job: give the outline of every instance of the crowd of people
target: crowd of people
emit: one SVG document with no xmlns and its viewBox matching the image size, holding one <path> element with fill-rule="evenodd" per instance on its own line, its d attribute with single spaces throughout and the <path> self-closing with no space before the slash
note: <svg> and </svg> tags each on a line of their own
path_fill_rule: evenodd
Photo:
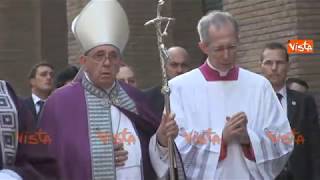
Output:
<svg viewBox="0 0 320 180">
<path fill-rule="evenodd" d="M 18 97 L 10 85 L 4 80 L 0 81 L 0 106 L 1 126 L 0 130 L 1 160 L 0 180 L 146 180 L 169 179 L 169 138 L 173 138 L 173 153 L 176 179 L 205 180 L 209 179 L 222 180 L 299 180 L 303 179 L 314 180 L 320 179 L 320 132 L 318 114 L 314 98 L 308 94 L 309 85 L 299 78 L 288 78 L 287 74 L 290 69 L 290 58 L 284 45 L 277 42 L 267 43 L 261 51 L 260 65 L 261 75 L 237 66 L 236 53 L 240 38 L 238 23 L 232 15 L 223 11 L 211 11 L 198 21 L 199 49 L 208 57 L 201 66 L 191 69 L 190 56 L 184 47 L 174 46 L 168 49 L 169 58 L 165 65 L 166 72 L 169 79 L 171 113 L 165 111 L 165 102 L 161 83 L 146 89 L 138 89 L 139 85 L 133 68 L 126 64 L 122 55 L 129 37 L 129 23 L 125 12 L 117 0 L 91 0 L 74 20 L 72 24 L 72 31 L 83 50 L 79 59 L 80 67 L 68 66 L 56 75 L 54 66 L 45 62 L 38 63 L 32 68 L 28 77 L 32 95 L 25 98 Z"/>
</svg>

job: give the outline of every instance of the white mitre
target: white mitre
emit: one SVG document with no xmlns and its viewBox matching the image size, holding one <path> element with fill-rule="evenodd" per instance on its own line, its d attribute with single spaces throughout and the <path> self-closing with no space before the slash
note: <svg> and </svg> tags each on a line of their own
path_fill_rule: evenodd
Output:
<svg viewBox="0 0 320 180">
<path fill-rule="evenodd" d="M 87 52 L 93 48 L 102 45 L 112 45 L 119 49 L 121 53 L 124 49 L 129 37 L 129 28 L 127 16 L 124 10 L 121 6 L 117 0 L 91 0 L 83 9 L 77 17 L 73 20 L 72 25 L 72 31 L 75 37 L 80 43 L 85 52 Z"/>
</svg>

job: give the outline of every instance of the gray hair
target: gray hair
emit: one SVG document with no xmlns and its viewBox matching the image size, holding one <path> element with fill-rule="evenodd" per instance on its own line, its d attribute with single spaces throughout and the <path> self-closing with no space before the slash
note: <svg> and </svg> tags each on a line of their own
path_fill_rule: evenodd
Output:
<svg viewBox="0 0 320 180">
<path fill-rule="evenodd" d="M 224 25 L 228 22 L 232 24 L 237 35 L 238 35 L 239 31 L 238 23 L 237 22 L 233 16 L 230 13 L 222 11 L 216 10 L 208 13 L 199 20 L 197 27 L 198 32 L 200 39 L 201 42 L 209 42 L 209 35 L 208 30 L 209 32 L 209 27 L 212 25 L 218 28 L 219 28 Z"/>
</svg>

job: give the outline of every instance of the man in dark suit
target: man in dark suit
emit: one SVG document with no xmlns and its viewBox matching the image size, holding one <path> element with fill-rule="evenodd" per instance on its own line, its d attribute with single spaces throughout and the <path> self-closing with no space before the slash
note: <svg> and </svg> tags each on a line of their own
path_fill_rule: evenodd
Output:
<svg viewBox="0 0 320 180">
<path fill-rule="evenodd" d="M 168 54 L 170 58 L 168 62 L 165 65 L 166 70 L 168 78 L 169 79 L 171 79 L 188 71 L 189 71 L 190 67 L 189 63 L 190 59 L 190 57 L 188 53 L 185 49 L 181 47 L 176 46 L 168 49 Z M 145 91 L 146 96 L 153 102 L 153 107 L 151 107 L 157 111 L 155 112 L 162 112 L 164 108 L 164 97 L 161 91 L 162 86 L 161 85 L 157 85 L 157 86 L 150 88 L 146 90 Z M 160 118 L 162 114 L 162 113 L 159 114 Z"/>
<path fill-rule="evenodd" d="M 309 86 L 306 81 L 303 80 L 298 78 L 288 78 L 286 82 L 288 89 L 289 89 L 300 92 L 305 93 L 308 91 L 309 87 Z"/>
<path fill-rule="evenodd" d="M 72 82 L 72 81 L 75 77 L 77 74 L 79 70 L 76 66 L 69 65 L 66 67 L 61 71 L 57 74 L 55 81 L 55 87 L 58 88 L 59 88 Z"/>
<path fill-rule="evenodd" d="M 22 180 L 20 179 L 29 180 L 59 180 L 56 162 L 53 158 L 49 156 L 46 147 L 50 143 L 47 138 L 45 138 L 43 132 L 40 136 L 40 131 L 37 131 L 33 125 L 31 113 L 30 113 L 25 105 L 16 95 L 14 91 L 9 84 L 2 80 L 0 80 L 0 117 L 1 121 L 0 126 L 0 180 Z"/>
<path fill-rule="evenodd" d="M 287 113 L 295 138 L 295 146 L 291 156 L 286 166 L 277 178 L 277 180 L 302 180 L 306 179 L 311 180 L 320 180 L 320 129 L 317 122 L 318 116 L 314 99 L 309 95 L 287 89 L 286 84 L 287 73 L 289 69 L 289 60 L 286 48 L 281 43 L 269 43 L 264 49 L 261 56 L 261 67 L 262 73 L 271 83 L 283 108 Z"/>
<path fill-rule="evenodd" d="M 24 101 L 26 105 L 32 113 L 33 115 L 34 122 L 36 123 L 40 112 L 43 106 L 45 101 L 54 89 L 54 69 L 52 65 L 48 63 L 43 62 L 36 64 L 31 70 L 29 76 L 29 82 L 31 87 L 32 95 L 24 100 Z"/>
</svg>

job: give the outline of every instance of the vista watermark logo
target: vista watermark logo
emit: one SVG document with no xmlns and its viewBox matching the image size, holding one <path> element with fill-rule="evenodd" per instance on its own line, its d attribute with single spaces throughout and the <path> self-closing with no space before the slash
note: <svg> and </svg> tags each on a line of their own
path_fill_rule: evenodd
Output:
<svg viewBox="0 0 320 180">
<path fill-rule="evenodd" d="M 288 49 L 288 54 L 309 54 L 314 53 L 314 44 L 313 40 L 289 40 L 288 42 L 287 51 Z"/>
<path fill-rule="evenodd" d="M 136 140 L 135 136 L 130 132 L 129 132 L 127 128 L 124 128 L 121 132 L 113 134 L 114 133 L 107 132 L 103 132 L 101 131 L 97 132 L 97 136 L 102 143 L 105 144 L 109 143 L 109 140 L 111 143 L 112 139 L 114 144 L 118 144 L 123 143 L 123 144 L 127 143 L 127 145 L 135 144 Z"/>
<path fill-rule="evenodd" d="M 51 144 L 52 142 L 52 141 L 51 137 L 48 135 L 49 134 L 41 129 L 36 130 L 38 131 L 32 132 L 20 132 L 16 134 L 18 141 L 18 143 L 23 144 L 32 144 L 30 145 L 39 144 Z"/>
</svg>

